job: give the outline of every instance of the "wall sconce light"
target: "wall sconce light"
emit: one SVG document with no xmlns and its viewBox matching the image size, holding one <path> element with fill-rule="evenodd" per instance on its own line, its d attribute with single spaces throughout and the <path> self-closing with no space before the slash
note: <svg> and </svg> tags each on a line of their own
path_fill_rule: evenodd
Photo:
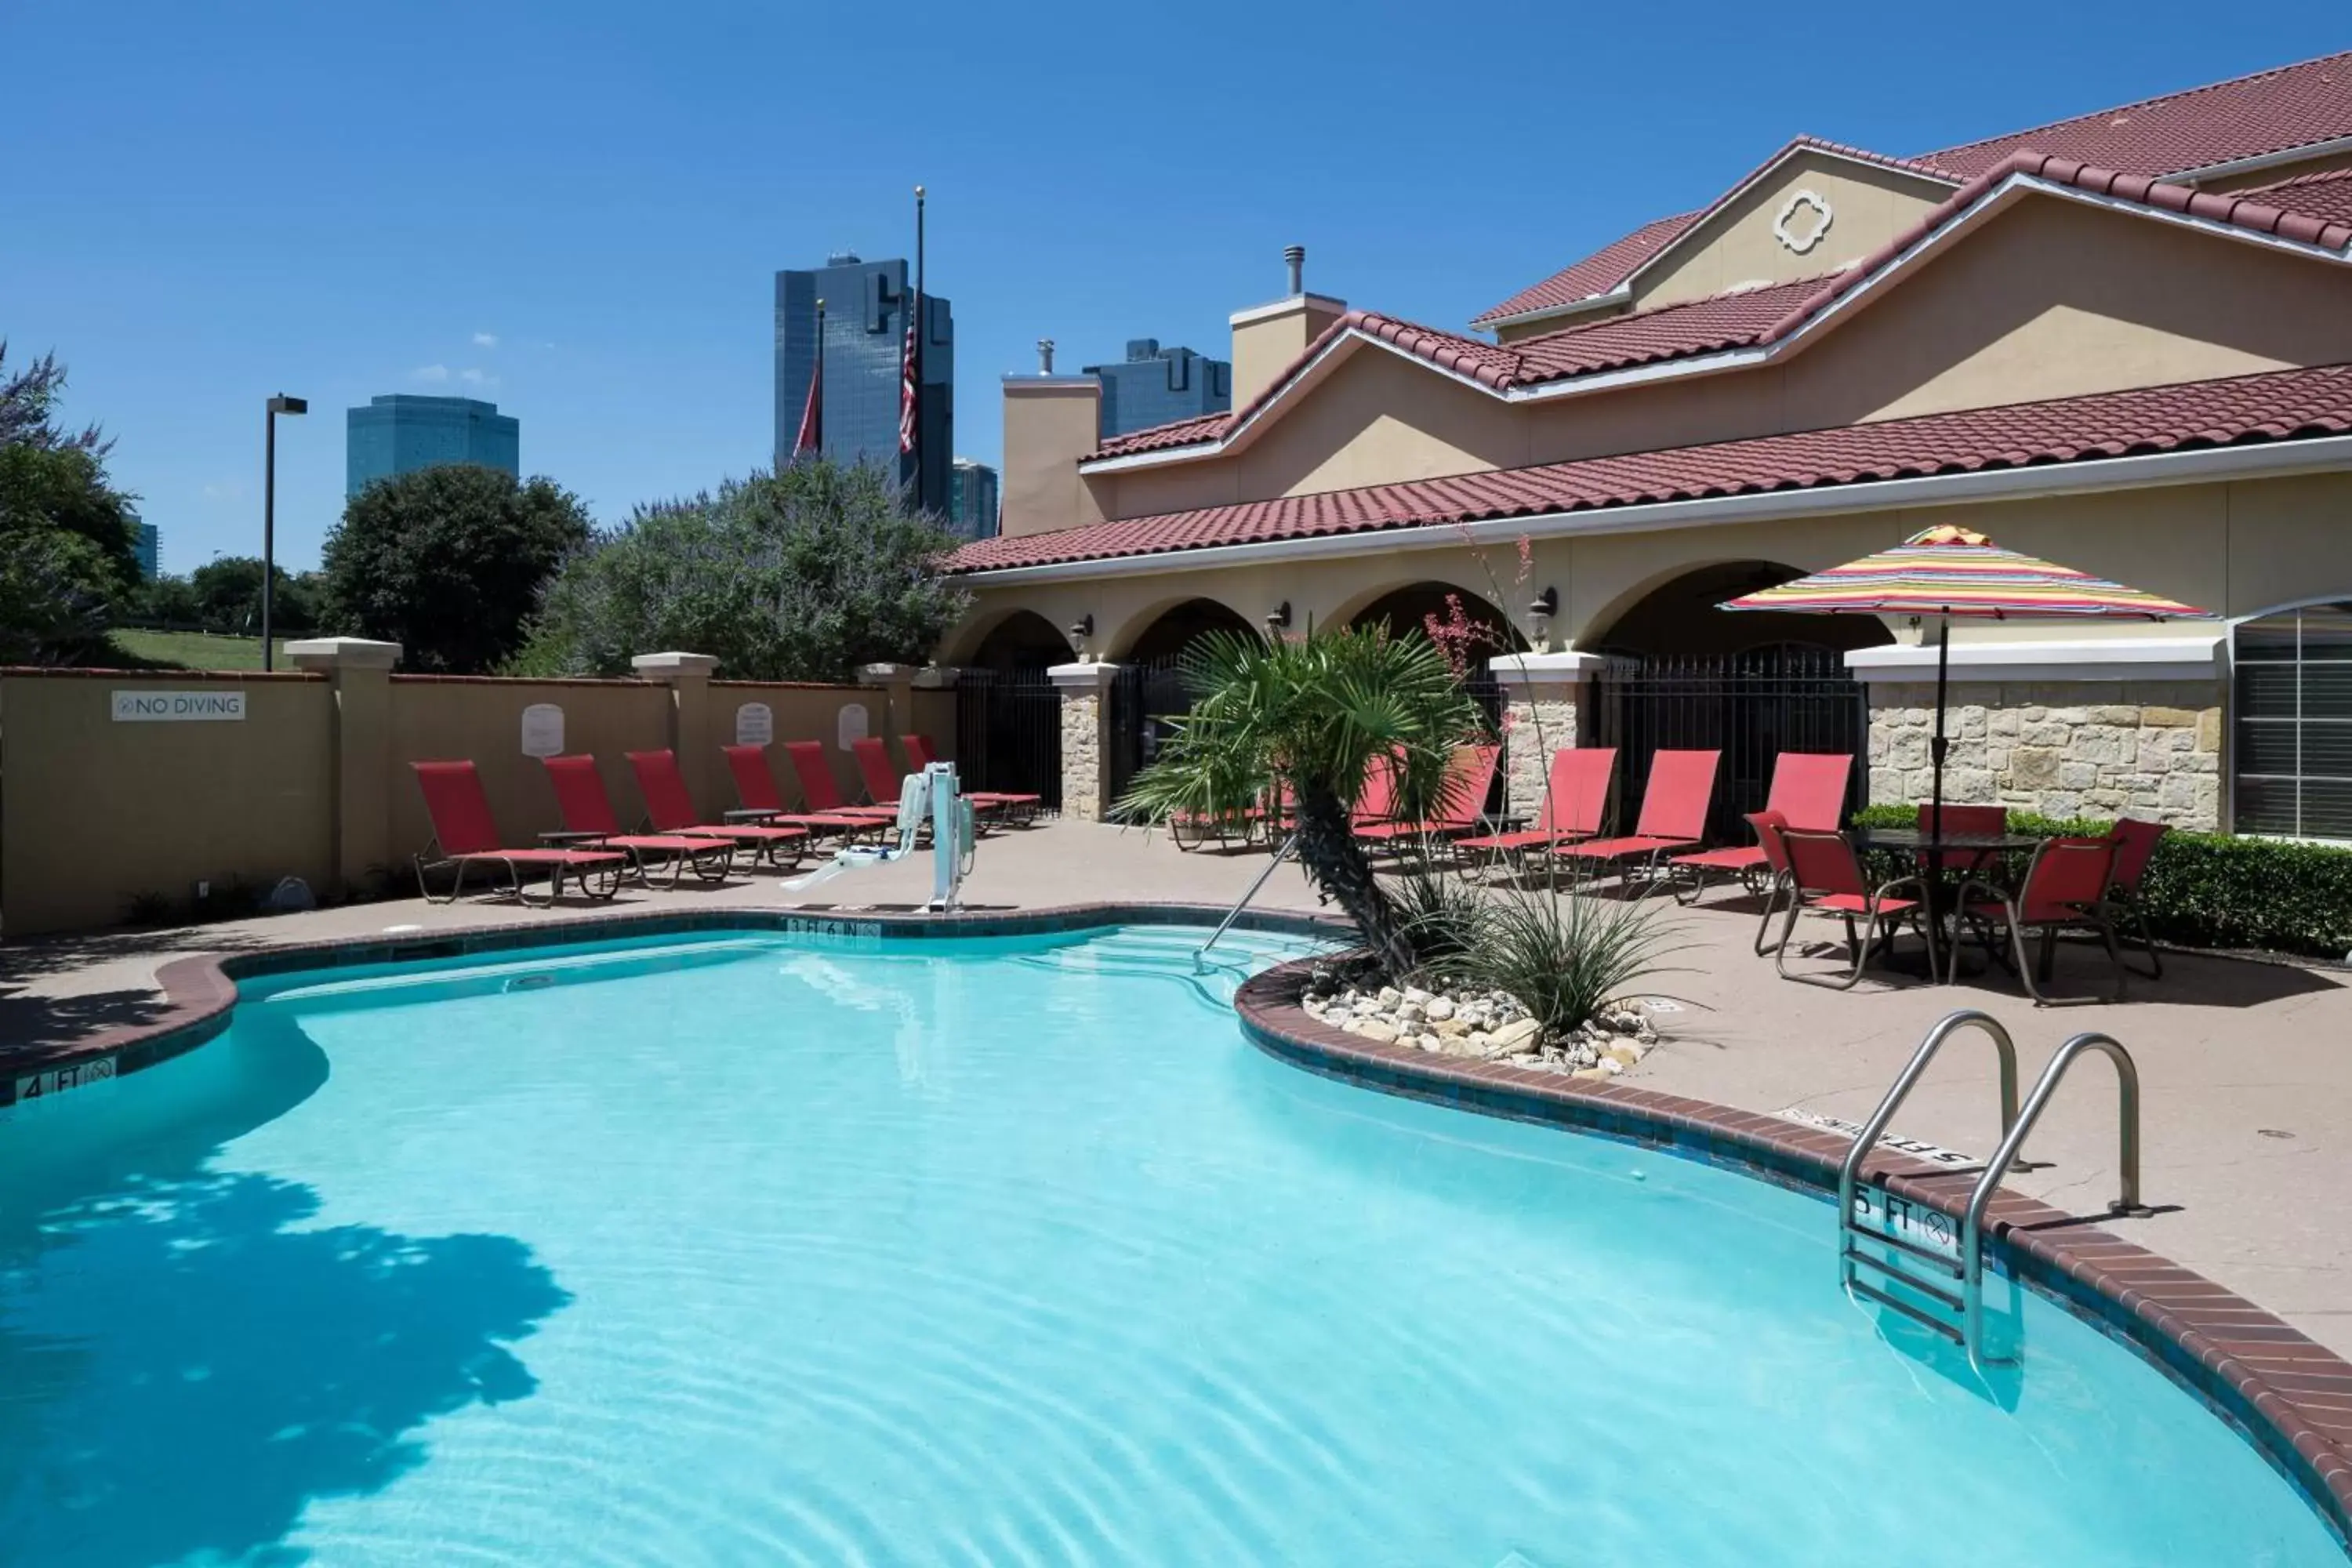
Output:
<svg viewBox="0 0 2352 1568">
<path fill-rule="evenodd" d="M 1093 615 L 1089 611 L 1069 626 L 1067 632 L 1076 651 L 1083 655 L 1087 642 L 1093 635 L 1095 626 Z"/>
<path fill-rule="evenodd" d="M 1556 616 L 1559 605 L 1559 595 L 1556 586 L 1547 586 L 1540 595 L 1528 608 L 1534 641 L 1540 646 L 1547 642 L 1551 620 Z"/>
<path fill-rule="evenodd" d="M 1292 610 L 1290 602 L 1286 599 L 1274 610 L 1268 613 L 1264 618 L 1270 638 L 1276 638 L 1292 626 Z"/>
</svg>

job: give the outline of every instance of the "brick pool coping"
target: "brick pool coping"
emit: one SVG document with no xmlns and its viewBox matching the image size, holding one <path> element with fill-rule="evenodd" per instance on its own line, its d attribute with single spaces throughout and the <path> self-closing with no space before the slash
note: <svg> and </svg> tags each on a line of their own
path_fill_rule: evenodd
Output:
<svg viewBox="0 0 2352 1568">
<path fill-rule="evenodd" d="M 2137 1350 L 2233 1426 L 2313 1504 L 2341 1542 L 2352 1539 L 2352 1364 L 2233 1292 L 2097 1226 L 2004 1187 L 1989 1208 L 1986 1246 L 1995 1266 Z M 1117 924 L 1202 924 L 1223 918 L 1223 909 L 1180 902 L 1099 902 L 1026 910 L 940 915 L 877 910 L 599 912 L 521 923 L 358 937 L 173 960 L 156 971 L 164 1004 L 155 1019 L 63 1044 L 0 1048 L 0 1108 L 16 1102 L 20 1081 L 55 1072 L 74 1081 L 135 1071 L 194 1049 L 227 1027 L 240 980 L 379 963 L 460 958 L 614 939 L 759 931 L 863 939 L 1044 934 Z M 1832 1197 L 1849 1139 L 1777 1118 L 1636 1087 L 1425 1053 L 1351 1036 L 1311 1017 L 1299 1004 L 1312 964 L 1295 961 L 1247 979 L 1234 1002 L 1244 1036 L 1257 1049 L 1306 1070 L 1369 1089 L 1471 1111 L 1600 1135 L 1738 1170 L 1817 1196 Z M 1865 1181 L 1957 1223 L 1973 1177 L 1887 1151 L 1866 1163 Z M 1345 922 L 1311 914 L 1250 910 L 1234 922 L 1237 929 L 1344 937 Z"/>
</svg>

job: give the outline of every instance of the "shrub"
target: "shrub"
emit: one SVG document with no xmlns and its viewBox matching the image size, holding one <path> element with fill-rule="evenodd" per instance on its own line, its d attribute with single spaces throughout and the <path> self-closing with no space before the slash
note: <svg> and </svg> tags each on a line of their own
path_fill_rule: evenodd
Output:
<svg viewBox="0 0 2352 1568">
<path fill-rule="evenodd" d="M 1507 888 L 1490 890 L 1482 901 L 1469 944 L 1460 959 L 1462 976 L 1475 986 L 1504 991 L 1526 1006 L 1549 1037 L 1586 1022 L 1607 1002 L 1623 996 L 1633 981 L 1659 972 L 1678 930 L 1663 918 L 1662 908 L 1645 900 L 1604 899 L 1543 889 Z"/>
<path fill-rule="evenodd" d="M 2155 937 L 2192 946 L 2265 950 L 2338 960 L 2352 952 L 2352 850 L 2296 842 L 2175 830 L 2160 838 L 2142 886 L 2142 905 Z M 2112 821 L 2094 818 L 2054 819 L 2011 810 L 2011 831 L 2029 836 L 2099 836 L 2110 831 Z M 1854 816 L 1859 826 L 1912 826 L 1915 807 L 1868 806 Z"/>
</svg>

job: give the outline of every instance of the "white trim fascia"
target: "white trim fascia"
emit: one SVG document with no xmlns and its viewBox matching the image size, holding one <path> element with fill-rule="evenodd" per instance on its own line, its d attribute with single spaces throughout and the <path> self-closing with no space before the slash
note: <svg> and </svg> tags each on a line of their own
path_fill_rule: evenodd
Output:
<svg viewBox="0 0 2352 1568">
<path fill-rule="evenodd" d="M 1632 290 L 1626 284 L 1621 283 L 1608 291 L 1561 303 L 1544 306 L 1508 316 L 1496 317 L 1475 322 L 1474 326 L 1498 332 L 1501 328 L 1592 312 L 1607 307 L 1627 304 L 1632 300 Z"/>
<path fill-rule="evenodd" d="M 1952 680 L 1977 682 L 2102 682 L 2219 679 L 2221 673 L 2220 651 L 2226 634 L 2218 631 L 2196 636 L 2021 642 L 1958 642 L 1949 647 L 1948 674 Z M 1864 684 L 1934 682 L 1939 652 L 1932 643 L 1867 647 L 1845 653 L 1844 662 L 1856 679 Z"/>
<path fill-rule="evenodd" d="M 1062 389 L 1089 386 L 1099 387 L 1099 378 L 1092 374 L 1061 374 L 1044 375 L 1034 373 L 1004 374 L 1001 379 L 1006 391 L 1015 391 L 1031 388 L 1043 389 Z"/>
<path fill-rule="evenodd" d="M 1346 301 L 1330 297 L 1308 292 L 1289 297 L 1233 313 L 1229 318 L 1229 326 L 1243 327 L 1262 321 L 1274 319 L 1285 313 L 1310 309 L 1318 306 L 1342 313 L 1347 310 Z"/>
<path fill-rule="evenodd" d="M 1293 539 L 959 573 L 961 580 L 981 587 L 1198 570 L 1354 553 L 1368 548 L 1396 552 L 1531 539 L 1576 537 L 2065 495 L 2352 469 L 2352 436 L 2336 436 L 1844 484 L 1499 518 L 1454 525 L 1437 523 L 1365 529 Z"/>
<path fill-rule="evenodd" d="M 1675 358 L 1499 390 L 1357 328 L 1349 328 L 1252 415 L 1244 426 L 1213 442 L 1079 463 L 1082 473 L 1097 473 L 1216 456 L 1236 449 L 1266 416 L 1328 371 L 1327 362 L 1341 345 L 1359 341 L 1382 347 L 1419 366 L 1510 405 L 1602 393 L 1630 385 L 1750 368 L 1797 353 L 1840 319 L 1858 309 L 1915 263 L 1954 243 L 2030 193 L 2046 195 L 2129 216 L 2159 220 L 2212 236 L 2340 265 L 2352 263 L 2352 247 L 2332 249 L 2019 173 L 2012 174 L 1975 204 L 1932 230 L 1846 289 L 1784 336 L 1769 343 Z"/>
<path fill-rule="evenodd" d="M 2161 177 L 2168 183 L 2186 184 L 2262 170 L 2352 151 L 2352 136 L 2342 136 L 2316 142 L 2173 173 Z"/>
</svg>

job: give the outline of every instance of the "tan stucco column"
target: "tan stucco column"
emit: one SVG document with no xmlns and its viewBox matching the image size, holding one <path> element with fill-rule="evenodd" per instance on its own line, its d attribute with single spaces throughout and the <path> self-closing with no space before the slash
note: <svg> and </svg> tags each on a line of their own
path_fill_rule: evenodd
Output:
<svg viewBox="0 0 2352 1568">
<path fill-rule="evenodd" d="M 689 652 L 669 651 L 633 657 L 631 663 L 639 679 L 668 684 L 672 693 L 668 742 L 698 811 L 710 814 L 719 808 L 712 781 L 714 746 L 709 742 L 709 680 L 718 662 L 715 657 Z"/>
<path fill-rule="evenodd" d="M 1119 667 L 1109 662 L 1079 662 L 1053 666 L 1047 671 L 1060 696 L 1060 757 L 1063 816 L 1078 820 L 1097 821 L 1105 819 L 1110 807 L 1108 773 L 1105 763 L 1108 720 L 1108 688 Z"/>
<path fill-rule="evenodd" d="M 333 685 L 335 703 L 333 787 L 335 795 L 333 863 L 338 896 L 364 883 L 373 868 L 391 865 L 391 797 L 393 766 L 389 677 L 403 650 L 400 644 L 352 637 L 328 637 L 289 642 L 286 652 L 298 669 L 328 675 Z"/>
<path fill-rule="evenodd" d="M 1572 651 L 1515 654 L 1489 660 L 1488 670 L 1505 690 L 1507 810 L 1533 818 L 1542 808 L 1552 752 L 1579 744 L 1583 695 L 1603 661 L 1598 655 Z"/>
<path fill-rule="evenodd" d="M 2224 824 L 2221 748 L 2226 685 L 2220 660 L 2221 632 L 2143 637 L 2038 641 L 1955 641 L 1950 648 L 1944 797 L 1948 802 L 1997 804 L 2056 818 L 2134 816 L 2197 831 L 2219 831 Z M 1870 709 L 1870 798 L 1874 804 L 1913 805 L 1929 798 L 1935 710 L 1935 647 L 1921 643 L 1849 652 L 1845 662 L 1865 687 Z"/>
</svg>

